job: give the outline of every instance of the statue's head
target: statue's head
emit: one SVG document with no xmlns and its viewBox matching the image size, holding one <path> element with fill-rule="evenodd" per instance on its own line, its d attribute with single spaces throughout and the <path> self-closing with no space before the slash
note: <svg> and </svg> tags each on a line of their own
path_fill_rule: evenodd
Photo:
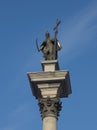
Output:
<svg viewBox="0 0 97 130">
<path fill-rule="evenodd" d="M 48 32 L 45 33 L 46 38 L 49 38 L 50 37 L 50 33 Z"/>
</svg>

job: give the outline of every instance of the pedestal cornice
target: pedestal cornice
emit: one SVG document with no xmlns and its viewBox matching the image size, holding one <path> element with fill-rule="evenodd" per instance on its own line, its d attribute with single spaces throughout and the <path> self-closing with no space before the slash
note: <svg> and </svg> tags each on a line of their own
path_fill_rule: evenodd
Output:
<svg viewBox="0 0 97 130">
<path fill-rule="evenodd" d="M 28 73 L 28 77 L 30 82 L 30 84 L 32 91 L 33 95 L 37 98 L 46 98 L 46 97 L 51 95 L 51 97 L 58 97 L 62 98 L 64 97 L 68 97 L 68 96 L 71 92 L 71 88 L 69 76 L 69 72 L 65 70 L 64 71 L 60 71 L 56 70 L 58 71 L 44 72 L 40 72 Z"/>
</svg>

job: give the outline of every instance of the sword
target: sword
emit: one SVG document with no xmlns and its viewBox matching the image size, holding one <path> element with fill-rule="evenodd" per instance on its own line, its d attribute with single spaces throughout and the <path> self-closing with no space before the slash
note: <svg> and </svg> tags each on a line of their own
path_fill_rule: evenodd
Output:
<svg viewBox="0 0 97 130">
<path fill-rule="evenodd" d="M 36 37 L 36 45 L 38 52 L 40 51 L 38 45 L 38 41 Z"/>
</svg>

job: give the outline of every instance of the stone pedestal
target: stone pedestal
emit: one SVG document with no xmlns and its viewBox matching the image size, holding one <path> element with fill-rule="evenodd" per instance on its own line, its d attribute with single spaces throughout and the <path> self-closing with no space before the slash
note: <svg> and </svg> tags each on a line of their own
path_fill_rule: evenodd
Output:
<svg viewBox="0 0 97 130">
<path fill-rule="evenodd" d="M 52 71 L 59 70 L 59 65 L 57 60 L 50 60 L 48 61 L 43 61 L 41 62 L 43 71 L 45 72 Z"/>
<path fill-rule="evenodd" d="M 32 92 L 32 93 L 36 98 L 38 100 L 39 108 L 40 106 L 40 111 L 43 122 L 43 130 L 57 130 L 57 121 L 59 114 L 59 113 L 61 110 L 61 104 L 60 98 L 64 98 L 68 97 L 69 94 L 71 94 L 71 88 L 69 75 L 69 71 L 65 70 L 60 71 L 59 68 L 58 61 L 56 60 L 50 60 L 48 61 L 43 61 L 41 62 L 42 66 L 43 72 L 30 72 L 28 73 L 28 77 L 29 79 Z"/>
</svg>

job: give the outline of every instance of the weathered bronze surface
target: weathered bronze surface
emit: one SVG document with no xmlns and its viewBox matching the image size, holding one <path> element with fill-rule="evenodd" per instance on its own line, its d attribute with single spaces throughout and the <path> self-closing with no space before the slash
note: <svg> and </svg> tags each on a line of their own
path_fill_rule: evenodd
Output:
<svg viewBox="0 0 97 130">
<path fill-rule="evenodd" d="M 46 38 L 45 39 L 40 46 L 39 51 L 42 51 L 43 55 L 46 61 L 47 60 L 54 60 L 58 58 L 57 52 L 62 48 L 60 44 L 57 39 L 58 29 L 58 27 L 60 23 L 61 22 L 57 20 L 56 22 L 56 26 L 54 28 L 55 34 L 54 38 L 50 38 L 50 33 L 48 32 L 46 32 L 45 36 Z"/>
</svg>

